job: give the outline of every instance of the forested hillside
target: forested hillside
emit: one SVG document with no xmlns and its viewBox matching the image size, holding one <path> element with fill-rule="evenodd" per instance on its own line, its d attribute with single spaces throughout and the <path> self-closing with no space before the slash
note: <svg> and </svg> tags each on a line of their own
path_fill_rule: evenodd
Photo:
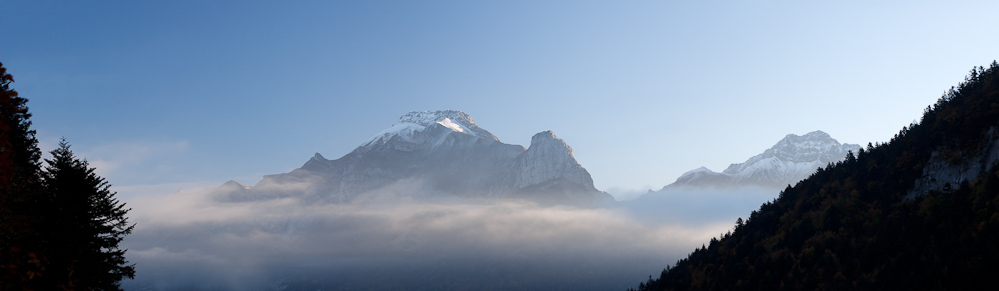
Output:
<svg viewBox="0 0 999 291">
<path fill-rule="evenodd" d="M 976 67 L 960 85 L 949 90 L 937 102 L 926 109 L 920 122 L 905 127 L 887 144 L 869 144 L 844 160 L 821 169 L 807 179 L 782 191 L 779 197 L 749 214 L 745 221 L 737 220 L 735 228 L 663 270 L 660 276 L 639 284 L 638 290 L 722 290 L 745 289 L 762 290 L 797 289 L 812 290 L 889 289 L 893 290 L 968 289 L 999 284 L 999 199 L 999 172 L 994 161 L 999 157 L 999 65 L 994 61 L 988 68 Z"/>
</svg>

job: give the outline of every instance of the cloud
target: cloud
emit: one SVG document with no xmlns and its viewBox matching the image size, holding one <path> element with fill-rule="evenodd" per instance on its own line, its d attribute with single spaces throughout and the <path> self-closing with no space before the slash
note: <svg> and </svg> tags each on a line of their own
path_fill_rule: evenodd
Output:
<svg viewBox="0 0 999 291">
<path fill-rule="evenodd" d="M 543 205 L 525 201 L 437 201 L 393 199 L 380 192 L 377 199 L 360 199 L 365 202 L 345 204 L 313 203 L 294 197 L 238 202 L 218 198 L 225 193 L 218 188 L 202 188 L 168 195 L 135 197 L 127 202 L 134 209 L 130 215 L 138 227 L 123 243 L 129 260 L 137 264 L 137 279 L 124 282 L 126 288 L 163 290 L 188 288 L 237 290 L 280 288 L 341 289 L 527 289 L 625 289 L 654 274 L 708 240 L 732 227 L 731 221 L 703 223 L 695 227 L 676 223 L 642 221 L 622 207 L 589 208 Z"/>
</svg>

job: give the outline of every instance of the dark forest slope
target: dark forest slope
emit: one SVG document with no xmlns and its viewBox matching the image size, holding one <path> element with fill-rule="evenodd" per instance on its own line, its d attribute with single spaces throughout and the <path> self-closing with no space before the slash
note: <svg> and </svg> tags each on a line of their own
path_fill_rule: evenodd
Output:
<svg viewBox="0 0 999 291">
<path fill-rule="evenodd" d="M 745 289 L 755 290 L 804 289 L 808 290 L 889 289 L 895 290 L 962 289 L 999 285 L 999 172 L 995 162 L 999 154 L 999 66 L 994 61 L 989 68 L 976 67 L 959 87 L 953 87 L 935 104 L 927 108 L 920 122 L 904 128 L 888 143 L 868 146 L 845 160 L 820 170 L 805 180 L 782 191 L 779 197 L 752 212 L 744 223 L 740 220 L 733 231 L 692 252 L 688 257 L 665 269 L 659 277 L 640 284 L 637 290 L 722 290 Z"/>
</svg>

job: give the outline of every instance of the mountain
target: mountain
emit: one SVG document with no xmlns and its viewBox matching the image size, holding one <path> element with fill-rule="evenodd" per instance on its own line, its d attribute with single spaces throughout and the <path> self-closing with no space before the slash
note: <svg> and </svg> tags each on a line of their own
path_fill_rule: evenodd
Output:
<svg viewBox="0 0 999 291">
<path fill-rule="evenodd" d="M 638 290 L 970 290 L 999 286 L 999 227 L 999 63 L 993 62 L 988 69 L 976 66 L 962 83 L 946 92 L 936 103 L 926 108 L 920 121 L 906 126 L 887 143 L 870 144 L 844 160 L 822 168 L 801 182 L 784 189 L 776 199 L 765 203 L 749 214 L 747 220 L 737 219 L 733 230 L 714 239 L 662 271 L 658 277 L 639 284 Z"/>
<path fill-rule="evenodd" d="M 843 160 L 849 151 L 856 152 L 860 149 L 860 145 L 840 143 L 823 131 L 814 131 L 801 136 L 789 134 L 772 147 L 742 163 L 732 164 L 721 173 L 715 172 L 703 167 L 689 171 L 680 176 L 675 182 L 664 187 L 660 191 L 685 187 L 706 188 L 727 188 L 753 186 L 767 188 L 780 189 L 788 185 L 792 185 L 814 173 L 816 169 Z"/>
<path fill-rule="evenodd" d="M 343 203 L 352 201 L 361 194 L 387 192 L 416 197 L 434 197 L 499 198 L 514 197 L 561 202 L 611 199 L 609 195 L 595 189 L 590 175 L 574 158 L 572 148 L 550 131 L 541 132 L 533 136 L 530 147 L 502 143 L 495 135 L 479 127 L 469 115 L 460 110 L 410 112 L 404 115 L 394 124 L 338 159 L 330 160 L 317 153 L 301 167 L 288 173 L 266 176 L 257 184 L 246 190 L 240 190 L 238 185 L 227 185 L 230 200 L 247 200 L 292 196 L 301 197 L 311 201 Z"/>
</svg>

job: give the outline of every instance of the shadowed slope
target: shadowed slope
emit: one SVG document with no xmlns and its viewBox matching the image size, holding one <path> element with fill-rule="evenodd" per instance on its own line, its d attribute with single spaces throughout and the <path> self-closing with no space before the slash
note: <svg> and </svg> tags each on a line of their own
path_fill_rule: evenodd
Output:
<svg viewBox="0 0 999 291">
<path fill-rule="evenodd" d="M 999 66 L 994 61 L 989 69 L 975 68 L 966 80 L 926 110 L 921 122 L 905 128 L 887 144 L 870 145 L 843 161 L 822 169 L 751 213 L 746 221 L 738 220 L 734 232 L 724 234 L 663 271 L 659 277 L 640 284 L 638 290 L 742 290 L 817 290 L 871 289 L 876 290 L 972 289 L 983 286 L 995 286 L 999 281 L 995 275 L 999 268 L 999 182 L 996 163 L 999 156 Z"/>
</svg>

